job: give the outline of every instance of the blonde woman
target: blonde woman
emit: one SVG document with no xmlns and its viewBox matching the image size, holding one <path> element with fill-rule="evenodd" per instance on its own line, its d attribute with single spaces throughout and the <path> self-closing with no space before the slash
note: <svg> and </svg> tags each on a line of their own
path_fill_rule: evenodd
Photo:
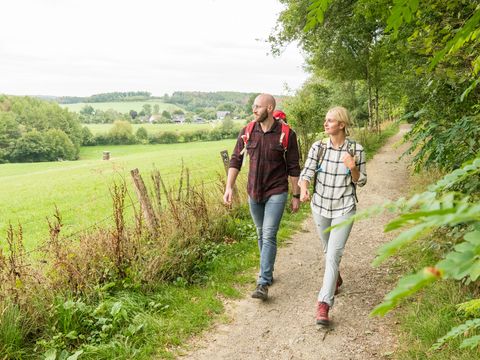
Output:
<svg viewBox="0 0 480 360">
<path fill-rule="evenodd" d="M 324 249 L 325 259 L 323 282 L 318 298 L 316 316 L 316 324 L 328 326 L 330 322 L 328 313 L 334 303 L 334 297 L 343 281 L 339 273 L 339 266 L 346 242 L 350 233 L 353 223 L 348 226 L 333 229 L 331 232 L 325 233 L 326 229 L 344 221 L 354 215 L 356 210 L 356 186 L 365 186 L 367 179 L 365 154 L 361 145 L 347 138 L 347 130 L 351 123 L 348 111 L 343 107 L 334 107 L 327 112 L 324 123 L 324 130 L 328 138 L 314 143 L 310 149 L 307 160 L 299 178 L 300 192 L 300 200 L 303 202 L 311 200 L 312 214 Z M 314 191 L 311 197 L 309 187 Z"/>
</svg>

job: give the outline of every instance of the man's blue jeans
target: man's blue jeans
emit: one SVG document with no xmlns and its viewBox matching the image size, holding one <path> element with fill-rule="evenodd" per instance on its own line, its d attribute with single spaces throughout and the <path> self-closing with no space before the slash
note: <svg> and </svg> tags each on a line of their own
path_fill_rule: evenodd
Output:
<svg viewBox="0 0 480 360">
<path fill-rule="evenodd" d="M 268 199 L 258 202 L 249 197 L 250 212 L 257 230 L 258 240 L 258 244 L 260 252 L 260 273 L 256 284 L 267 285 L 272 284 L 274 266 L 277 249 L 277 241 L 276 237 L 287 199 L 287 192 L 270 196 Z"/>
</svg>

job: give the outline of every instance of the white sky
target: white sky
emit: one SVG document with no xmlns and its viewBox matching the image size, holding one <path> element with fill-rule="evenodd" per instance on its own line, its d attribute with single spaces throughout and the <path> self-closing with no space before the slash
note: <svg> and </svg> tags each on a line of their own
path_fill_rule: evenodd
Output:
<svg viewBox="0 0 480 360">
<path fill-rule="evenodd" d="M 266 41 L 283 6 L 277 0 L 16 0 L 3 2 L 0 6 L 0 93 L 16 95 L 72 95 L 83 96 L 112 91 L 148 91 L 158 96 L 178 90 L 191 91 L 225 91 L 266 92 L 279 95 L 286 93 L 285 84 L 295 91 L 308 77 L 302 69 L 303 59 L 299 49 L 292 44 L 278 59 L 269 54 L 270 46 Z"/>
</svg>

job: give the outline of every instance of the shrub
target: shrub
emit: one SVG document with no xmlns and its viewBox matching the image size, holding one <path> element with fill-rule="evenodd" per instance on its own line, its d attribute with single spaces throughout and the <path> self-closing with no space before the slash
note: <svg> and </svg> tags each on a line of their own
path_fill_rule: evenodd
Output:
<svg viewBox="0 0 480 360">
<path fill-rule="evenodd" d="M 122 145 L 132 144 L 136 143 L 136 141 L 131 124 L 127 121 L 118 120 L 114 122 L 114 123 L 108 134 L 109 139 L 109 143 L 114 144 L 124 144 Z"/>
<path fill-rule="evenodd" d="M 179 136 L 178 134 L 174 132 L 167 131 L 165 132 L 158 133 L 150 137 L 150 143 L 159 144 L 167 144 L 178 143 L 179 141 Z"/>
</svg>

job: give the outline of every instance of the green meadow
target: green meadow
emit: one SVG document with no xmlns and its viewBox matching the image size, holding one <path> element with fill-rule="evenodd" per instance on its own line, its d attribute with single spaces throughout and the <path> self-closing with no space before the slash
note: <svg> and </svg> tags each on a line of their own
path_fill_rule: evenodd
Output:
<svg viewBox="0 0 480 360">
<path fill-rule="evenodd" d="M 0 240 L 4 249 L 7 229 L 9 222 L 16 228 L 21 224 L 26 248 L 30 250 L 48 238 L 48 225 L 46 219 L 54 214 L 56 206 L 59 210 L 64 224 L 63 235 L 70 235 L 98 223 L 102 226 L 113 224 L 109 217 L 112 213 L 111 199 L 109 189 L 115 179 L 120 180 L 125 179 L 131 191 L 130 169 L 138 168 L 148 184 L 150 172 L 154 167 L 159 170 L 169 187 L 177 185 L 180 177 L 182 158 L 185 166 L 189 168 L 191 183 L 212 182 L 218 179 L 219 174 L 224 175 L 224 169 L 219 152 L 226 149 L 230 153 L 233 148 L 235 139 L 212 142 L 197 142 L 180 144 L 106 146 L 82 147 L 79 161 L 38 163 L 0 164 Z M 109 161 L 102 160 L 103 151 L 111 151 L 111 157 Z M 126 204 L 131 211 L 131 200 L 127 199 Z M 133 200 L 136 201 L 134 192 L 130 191 Z"/>
<path fill-rule="evenodd" d="M 68 109 L 73 112 L 79 112 L 83 107 L 87 105 L 91 106 L 95 109 L 105 111 L 111 109 L 121 113 L 129 113 L 130 110 L 134 110 L 138 112 L 142 110 L 143 105 L 148 104 L 152 105 L 152 111 L 155 104 L 159 105 L 159 112 L 161 113 L 165 110 L 169 112 L 176 110 L 183 110 L 183 109 L 173 104 L 165 103 L 160 100 L 146 100 L 142 101 L 115 102 L 88 103 L 61 104 L 60 106 Z"/>
</svg>

